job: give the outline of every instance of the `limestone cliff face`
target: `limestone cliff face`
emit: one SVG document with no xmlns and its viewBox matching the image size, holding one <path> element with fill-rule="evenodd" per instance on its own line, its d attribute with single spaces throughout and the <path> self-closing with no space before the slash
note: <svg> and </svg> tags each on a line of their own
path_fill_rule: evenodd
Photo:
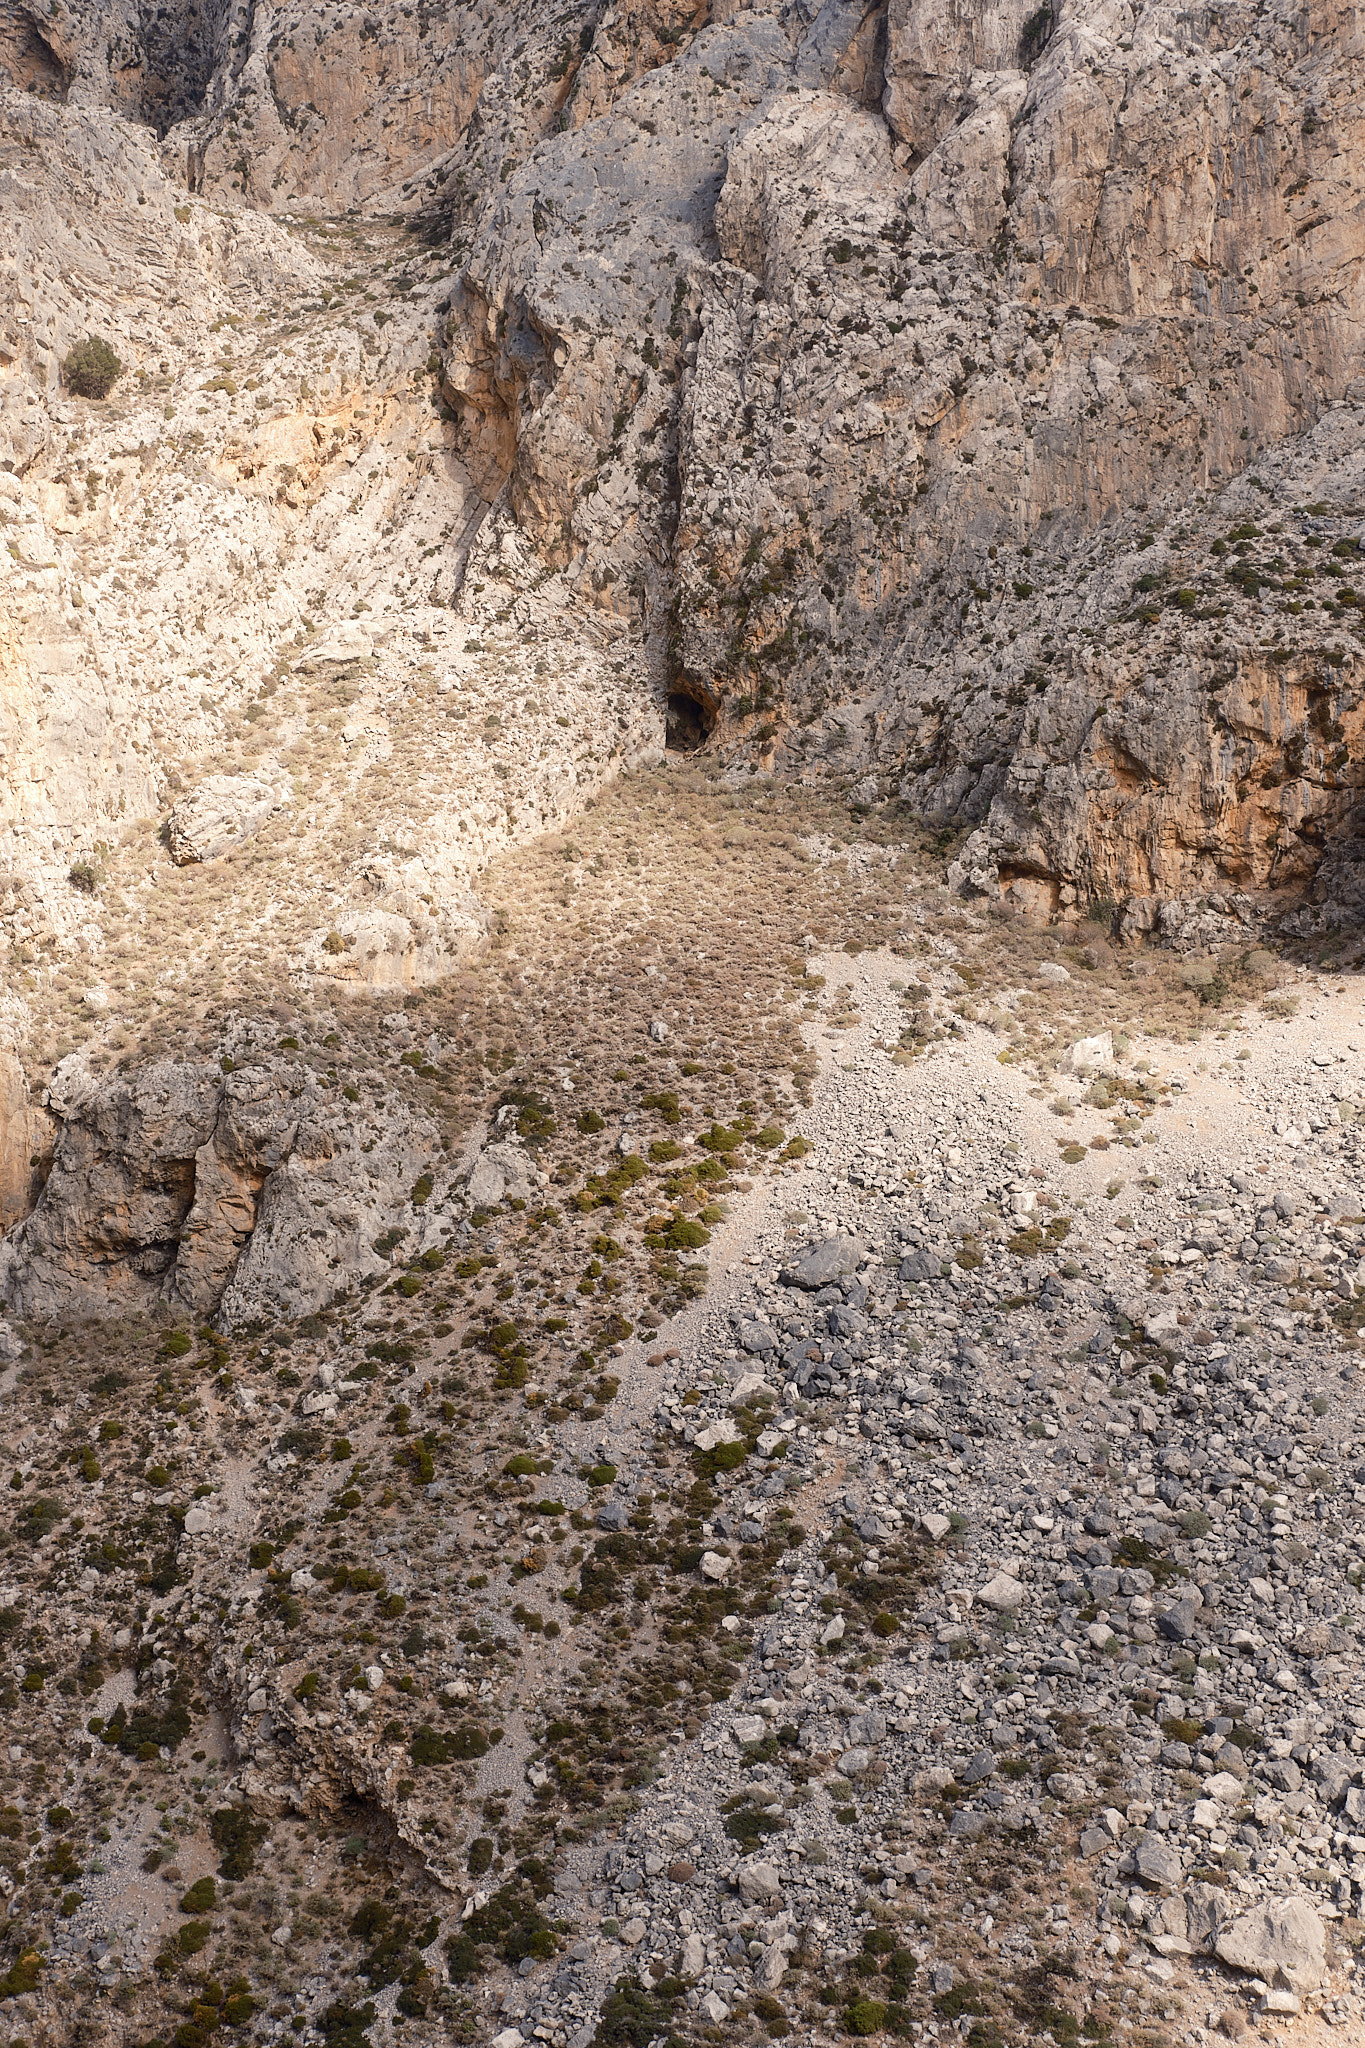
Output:
<svg viewBox="0 0 1365 2048">
<path fill-rule="evenodd" d="M 464 435 L 544 550 L 583 559 L 600 604 L 667 621 L 675 693 L 727 739 L 801 769 L 837 738 L 841 763 L 886 774 L 915 760 L 887 752 L 888 734 L 908 726 L 923 665 L 959 668 L 964 621 L 1039 575 L 1018 552 L 1041 556 L 1051 582 L 1079 578 L 1090 541 L 1202 502 L 1362 387 L 1359 30 L 1354 11 L 1175 14 L 1090 4 L 1059 10 L 898 6 L 875 8 L 724 7 L 647 71 L 584 61 L 559 134 L 543 141 L 484 208 L 450 314 L 446 377 Z M 1201 886 L 1211 868 L 1252 888 L 1284 883 L 1303 865 L 1267 851 L 1292 816 L 1234 833 L 1235 855 L 1190 814 L 1188 834 L 1167 825 L 1155 865 L 1091 810 L 1033 853 L 1052 891 Z M 960 729 L 961 701 L 932 737 L 939 770 L 911 775 L 914 799 L 950 821 L 981 818 L 1024 735 L 1018 722 Z M 1027 689 L 1048 620 L 1014 604 L 1001 694 Z M 821 718 L 851 700 L 871 707 L 881 743 L 862 750 Z M 1138 770 L 1146 807 L 1173 820 L 1191 790 Z M 1272 751 L 1313 744 L 1292 706 L 1265 739 Z M 639 9 L 600 18 L 594 39 L 641 34 Z M 1190 733 L 1175 723 L 1164 737 L 1183 761 Z M 1217 788 L 1219 748 L 1200 738 Z M 1237 811 L 1224 792 L 1195 804 Z M 1074 721 L 1057 706 L 1058 746 Z"/>
<path fill-rule="evenodd" d="M 6 1231 L 28 1213 L 41 1187 L 48 1131 L 45 1118 L 30 1102 L 21 1063 L 11 1048 L 0 1046 L 0 1232 Z"/>
<path fill-rule="evenodd" d="M 933 739 L 943 771 L 926 782 L 921 734 L 895 759 L 886 736 L 906 731 L 919 665 L 956 660 L 963 622 L 1001 578 L 1000 563 L 1026 546 L 1065 573 L 1091 538 L 1221 489 L 1265 453 L 1302 435 L 1361 379 L 1361 27 L 1349 7 L 1145 9 L 1091 0 L 1054 8 L 852 0 L 632 0 L 547 10 L 478 3 L 438 10 L 389 8 L 337 17 L 297 5 L 189 35 L 182 83 L 162 90 L 145 23 L 127 27 L 140 54 L 117 91 L 94 53 L 115 47 L 104 15 L 72 16 L 65 93 L 73 105 L 116 105 L 157 126 L 166 171 L 229 206 L 227 236 L 258 265 L 268 244 L 230 223 L 293 206 L 405 205 L 446 241 L 446 296 L 434 326 L 463 504 L 503 506 L 580 602 L 611 616 L 638 641 L 640 682 L 672 689 L 675 739 L 706 734 L 804 773 L 837 744 L 838 764 L 912 780 L 918 798 L 960 823 L 982 819 L 1019 734 Z M 851 701 L 870 706 L 883 744 L 875 758 L 827 722 Z M 1020 614 L 1004 667 L 1018 678 L 1037 662 L 1042 621 Z M 1058 887 L 1088 885 L 1060 841 L 1046 855 Z M 1077 845 L 1111 868 L 1088 824 Z"/>
</svg>

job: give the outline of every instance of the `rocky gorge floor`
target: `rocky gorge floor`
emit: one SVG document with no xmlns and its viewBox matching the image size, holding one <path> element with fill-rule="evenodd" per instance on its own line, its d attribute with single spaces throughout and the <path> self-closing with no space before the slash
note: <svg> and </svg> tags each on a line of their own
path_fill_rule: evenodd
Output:
<svg viewBox="0 0 1365 2048">
<path fill-rule="evenodd" d="M 1350 2037 L 1364 1852 L 1355 1523 L 1362 1027 L 1355 985 L 1250 945 L 1203 957 L 982 919 L 941 890 L 932 856 L 881 820 L 811 816 L 798 792 L 712 793 L 661 774 L 607 799 L 586 821 L 579 891 L 612 891 L 618 935 L 578 967 L 576 1031 L 543 1014 L 482 1121 L 457 1113 L 446 1157 L 363 1283 L 332 1309 L 217 1328 L 132 1305 L 123 1320 L 16 1328 L 4 1399 L 14 1459 L 3 1582 L 11 1743 L 4 1769 L 8 2010 L 32 2042 L 257 2039 L 635 2042 L 766 2037 L 1188 2042 L 1244 2031 Z M 678 1004 L 684 961 L 664 951 L 680 837 L 724 818 L 743 892 L 796 858 L 790 895 L 764 887 L 771 922 L 714 942 L 707 980 L 737 1005 Z M 514 974 L 528 1021 L 549 993 L 562 914 L 554 895 L 484 982 Z M 387 1089 L 458 1053 L 424 992 L 389 1027 Z M 331 1008 L 289 1019 L 299 1060 L 347 1066 L 356 1019 Z M 673 835 L 634 831 L 633 905 L 608 865 L 614 830 L 656 802 Z M 622 936 L 634 932 L 639 993 L 623 1001 Z M 285 1058 L 238 1034 L 234 1068 Z M 771 970 L 780 1029 L 755 1029 Z M 707 886 L 730 886 L 718 837 Z"/>
</svg>

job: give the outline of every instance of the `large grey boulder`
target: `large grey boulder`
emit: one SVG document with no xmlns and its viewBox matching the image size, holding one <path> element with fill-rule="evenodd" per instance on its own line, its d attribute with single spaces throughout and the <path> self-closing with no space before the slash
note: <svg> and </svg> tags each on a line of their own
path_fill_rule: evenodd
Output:
<svg viewBox="0 0 1365 2048">
<path fill-rule="evenodd" d="M 166 823 L 166 838 L 173 860 L 179 865 L 202 863 L 217 858 L 256 835 L 290 799 L 291 781 L 285 770 L 273 765 L 246 774 L 209 776 L 173 808 Z"/>
<path fill-rule="evenodd" d="M 915 1248 L 905 1254 L 898 1267 L 898 1278 L 903 1282 L 920 1282 L 936 1279 L 940 1276 L 941 1262 L 934 1254 L 921 1248 Z"/>
<path fill-rule="evenodd" d="M 1197 1592 L 1192 1589 L 1157 1618 L 1157 1627 L 1168 1640 L 1179 1642 L 1187 1641 L 1194 1632 L 1197 1617 L 1202 1604 Z"/>
<path fill-rule="evenodd" d="M 777 1906 L 782 1896 L 780 1876 L 774 1865 L 764 1860 L 752 1860 L 741 1863 L 736 1874 L 736 1882 L 741 1898 L 746 1905 Z"/>
<path fill-rule="evenodd" d="M 860 1240 L 843 1233 L 804 1246 L 789 1260 L 780 1275 L 783 1284 L 814 1292 L 854 1273 L 866 1254 L 866 1245 Z"/>
<path fill-rule="evenodd" d="M 1264 1901 L 1219 1931 L 1213 1951 L 1227 1965 L 1299 1994 L 1316 1989 L 1326 1972 L 1325 1932 L 1322 1921 L 1306 1896 Z"/>
<path fill-rule="evenodd" d="M 1332 1752 L 1314 1761 L 1312 1775 L 1319 1788 L 1320 1797 L 1329 1805 L 1337 1805 L 1353 1782 L 1360 1767 L 1360 1760 L 1348 1752 Z"/>
<path fill-rule="evenodd" d="M 1233 1907 L 1223 1890 L 1211 1884 L 1195 1883 L 1188 1888 L 1181 1902 L 1183 1909 L 1183 1925 L 1171 1927 L 1170 1931 L 1178 1933 L 1196 1950 L 1211 1947 L 1220 1930 L 1232 1918 Z"/>
<path fill-rule="evenodd" d="M 1183 1868 L 1178 1851 L 1168 1843 L 1160 1831 L 1148 1830 L 1141 1835 L 1133 1852 L 1133 1864 L 1136 1875 L 1146 1883 L 1173 1889 L 1180 1884 Z"/>
<path fill-rule="evenodd" d="M 995 1612 L 1005 1614 L 1018 1614 L 1028 1599 L 1028 1589 L 1008 1572 L 1001 1571 L 996 1573 L 976 1595 L 978 1601 Z"/>
<path fill-rule="evenodd" d="M 475 1207 L 492 1208 L 505 1200 L 529 1200 L 536 1188 L 536 1171 L 526 1153 L 515 1143 L 504 1140 L 484 1145 L 467 1180 L 469 1197 Z"/>
</svg>

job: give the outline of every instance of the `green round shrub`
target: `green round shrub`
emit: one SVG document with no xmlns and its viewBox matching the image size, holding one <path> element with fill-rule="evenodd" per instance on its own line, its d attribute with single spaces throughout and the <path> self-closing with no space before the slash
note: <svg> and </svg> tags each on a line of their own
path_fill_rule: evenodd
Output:
<svg viewBox="0 0 1365 2048">
<path fill-rule="evenodd" d="M 100 400 L 108 396 L 124 367 L 120 359 L 107 341 L 88 334 L 84 340 L 75 345 L 64 360 L 63 371 L 68 388 L 75 396 Z"/>
<path fill-rule="evenodd" d="M 869 1999 L 859 1999 L 846 2010 L 845 2021 L 847 2030 L 850 2034 L 863 2037 L 875 2035 L 885 2027 L 887 2011 L 885 2003 Z"/>
</svg>

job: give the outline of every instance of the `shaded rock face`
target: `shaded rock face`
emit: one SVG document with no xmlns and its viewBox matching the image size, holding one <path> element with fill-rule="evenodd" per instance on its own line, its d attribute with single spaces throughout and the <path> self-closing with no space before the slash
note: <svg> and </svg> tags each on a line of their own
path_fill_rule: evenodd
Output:
<svg viewBox="0 0 1365 2048">
<path fill-rule="evenodd" d="M 1138 557 L 1180 514 L 1270 525 L 1291 513 L 1294 543 L 1322 537 L 1301 516 L 1309 503 L 1337 522 L 1353 507 L 1363 428 L 1360 379 L 1359 103 L 1352 86 L 1355 19 L 1321 5 L 1303 43 L 1297 17 L 1128 20 L 1088 3 L 1057 23 L 1026 7 L 805 9 L 729 7 L 638 70 L 619 51 L 643 46 L 642 8 L 601 19 L 562 119 L 459 231 L 469 253 L 448 320 L 445 383 L 472 463 L 553 558 L 579 557 L 601 605 L 672 633 L 675 746 L 714 734 L 797 772 L 865 767 L 942 823 L 990 825 L 966 873 L 1028 914 L 1053 915 L 1079 896 L 1302 887 L 1352 803 L 1358 657 L 1323 642 L 1320 619 L 1266 630 L 1260 589 L 1244 579 L 1227 604 L 1179 578 L 1182 562 Z M 1185 596 L 1174 635 L 1134 606 L 1134 585 L 1158 567 Z"/>
<path fill-rule="evenodd" d="M 51 1105 L 60 1122 L 52 1170 L 33 1212 L 0 1246 L 0 1297 L 19 1316 L 103 1315 L 147 1311 L 161 1301 L 192 1317 L 218 1313 L 224 1327 L 316 1311 L 388 1263 L 372 1249 L 372 1238 L 392 1225 L 433 1148 L 433 1135 L 394 1105 L 367 1130 L 325 1103 L 307 1071 L 282 1065 L 250 1067 L 225 1075 L 207 1066 L 164 1061 L 84 1089 Z"/>
<path fill-rule="evenodd" d="M 50 1147 L 50 1134 L 43 1113 L 31 1102 L 20 1062 L 12 1050 L 0 1046 L 0 1232 L 7 1230 L 28 1212 L 36 1198 L 46 1166 L 46 1154 Z"/>
<path fill-rule="evenodd" d="M 38 97 L 78 105 L 108 105 L 163 132 L 177 121 L 200 112 L 216 65 L 227 53 L 230 9 L 222 0 L 185 0 L 173 9 L 138 5 L 132 0 L 78 0 L 57 10 L 12 0 L 0 17 L 0 80 Z"/>
</svg>

